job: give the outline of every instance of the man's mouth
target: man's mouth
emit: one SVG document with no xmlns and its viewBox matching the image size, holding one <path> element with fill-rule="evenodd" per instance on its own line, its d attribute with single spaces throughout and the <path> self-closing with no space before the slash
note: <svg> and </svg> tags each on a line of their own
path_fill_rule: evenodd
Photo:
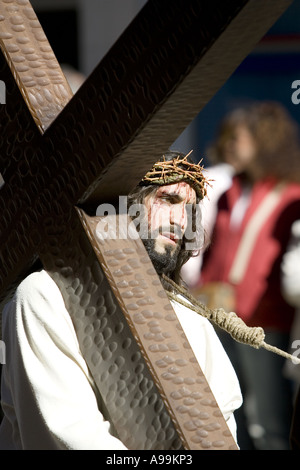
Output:
<svg viewBox="0 0 300 470">
<path fill-rule="evenodd" d="M 174 236 L 173 235 L 173 234 L 162 233 L 161 236 L 163 238 L 169 242 L 170 243 L 174 245 L 176 245 L 177 242 Z"/>
<path fill-rule="evenodd" d="M 174 245 L 176 245 L 178 243 L 179 239 L 178 235 L 172 232 L 161 232 L 161 234 L 160 235 L 167 240 L 168 240 L 168 242 Z"/>
</svg>

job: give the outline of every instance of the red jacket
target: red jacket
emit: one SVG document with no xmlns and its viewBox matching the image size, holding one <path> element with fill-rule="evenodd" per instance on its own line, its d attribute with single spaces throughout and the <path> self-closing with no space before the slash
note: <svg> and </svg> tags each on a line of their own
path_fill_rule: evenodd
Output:
<svg viewBox="0 0 300 470">
<path fill-rule="evenodd" d="M 294 309 L 285 302 L 280 291 L 280 268 L 282 257 L 286 249 L 290 234 L 290 229 L 293 222 L 300 217 L 300 184 L 289 184 L 285 188 L 276 207 L 264 222 L 260 230 L 243 276 L 239 283 L 234 286 L 236 297 L 236 313 L 250 326 L 259 326 L 289 332 L 294 314 Z M 269 179 L 256 183 L 252 189 L 250 202 L 242 222 L 238 229 L 230 229 L 230 218 L 233 207 L 241 193 L 241 184 L 239 178 L 235 176 L 232 186 L 221 198 L 219 202 L 218 214 L 210 246 L 204 256 L 201 278 L 203 284 L 212 281 L 221 281 L 228 282 L 228 275 L 243 233 L 248 222 L 259 206 L 264 197 L 269 193 L 276 183 L 274 180 Z"/>
</svg>

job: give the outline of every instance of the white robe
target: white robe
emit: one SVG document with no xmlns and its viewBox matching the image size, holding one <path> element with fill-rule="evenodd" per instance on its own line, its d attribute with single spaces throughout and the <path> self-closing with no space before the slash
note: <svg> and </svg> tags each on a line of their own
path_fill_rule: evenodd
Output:
<svg viewBox="0 0 300 470">
<path fill-rule="evenodd" d="M 124 445 L 112 434 L 110 423 L 103 418 L 103 410 L 99 410 L 94 389 L 94 384 L 85 361 L 79 349 L 79 345 L 71 319 L 67 311 L 61 294 L 56 284 L 44 270 L 28 276 L 19 286 L 13 299 L 5 308 L 3 314 L 3 340 L 6 346 L 6 363 L 3 367 L 2 376 L 2 404 L 5 414 L 0 430 L 0 449 L 72 449 L 83 450 L 88 449 L 103 450 L 125 449 Z M 228 424 L 235 437 L 236 429 L 233 413 L 242 403 L 240 388 L 235 372 L 218 338 L 209 322 L 192 311 L 174 302 L 173 305 L 187 337 Z"/>
</svg>

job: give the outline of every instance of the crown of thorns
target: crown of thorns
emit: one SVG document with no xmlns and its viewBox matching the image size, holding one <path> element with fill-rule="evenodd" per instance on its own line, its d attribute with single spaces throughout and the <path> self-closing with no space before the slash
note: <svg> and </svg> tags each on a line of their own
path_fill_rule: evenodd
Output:
<svg viewBox="0 0 300 470">
<path fill-rule="evenodd" d="M 208 181 L 203 174 L 203 167 L 200 165 L 201 161 L 197 164 L 191 163 L 187 161 L 188 156 L 193 152 L 191 150 L 185 157 L 181 158 L 179 156 L 167 162 L 164 155 L 163 160 L 155 163 L 152 168 L 144 177 L 141 182 L 143 185 L 152 184 L 163 185 L 172 184 L 184 181 L 189 183 L 194 189 L 198 197 L 202 199 L 206 196 L 207 192 L 206 186 Z"/>
</svg>

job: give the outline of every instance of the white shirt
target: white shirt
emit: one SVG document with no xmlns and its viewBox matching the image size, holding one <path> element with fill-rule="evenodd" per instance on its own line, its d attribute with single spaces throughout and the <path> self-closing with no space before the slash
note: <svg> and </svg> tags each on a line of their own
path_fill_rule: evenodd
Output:
<svg viewBox="0 0 300 470">
<path fill-rule="evenodd" d="M 99 410 L 94 389 L 94 384 L 85 361 L 80 351 L 76 333 L 60 292 L 56 284 L 44 270 L 26 278 L 17 289 L 14 299 L 5 307 L 3 314 L 3 339 L 6 345 L 6 363 L 3 367 L 2 376 L 2 403 L 5 414 L 0 430 L 0 449 L 44 449 L 105 450 L 126 449 L 122 442 L 112 435 L 110 423 L 103 418 L 104 410 Z M 228 424 L 234 436 L 236 432 L 233 411 L 241 405 L 242 401 L 238 380 L 227 356 L 212 327 L 207 320 L 175 302 L 174 307 L 187 337 Z"/>
</svg>

